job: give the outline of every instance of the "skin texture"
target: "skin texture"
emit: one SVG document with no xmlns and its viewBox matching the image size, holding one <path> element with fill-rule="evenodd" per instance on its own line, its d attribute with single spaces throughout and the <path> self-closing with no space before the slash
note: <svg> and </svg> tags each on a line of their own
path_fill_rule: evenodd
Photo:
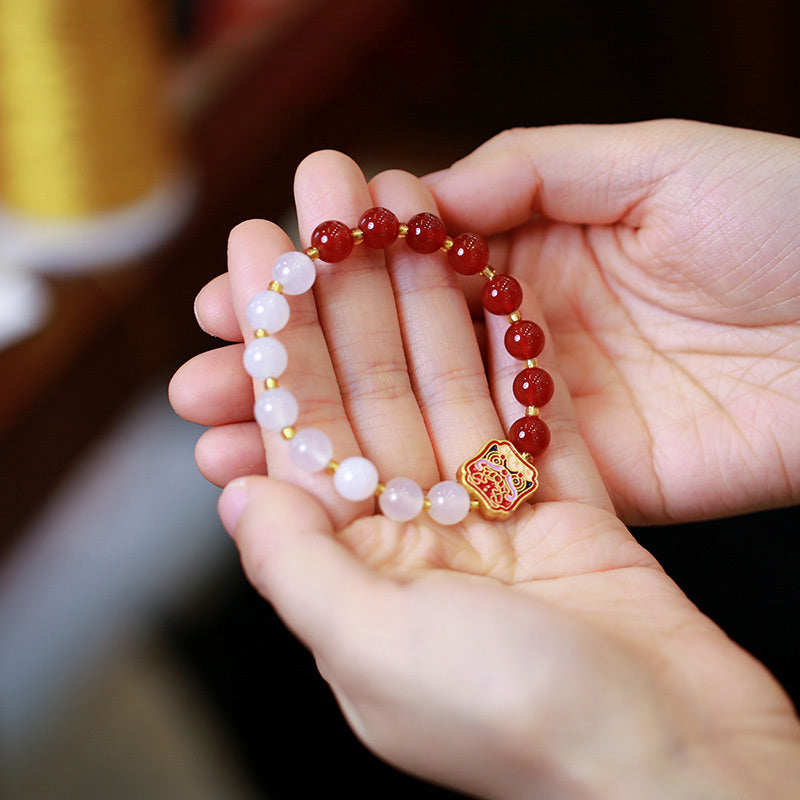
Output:
<svg viewBox="0 0 800 800">
<path fill-rule="evenodd" d="M 313 154 L 298 167 L 295 195 L 301 232 L 331 217 L 354 225 L 365 208 L 383 204 L 403 219 L 424 210 L 442 214 L 451 234 L 470 229 L 490 237 L 493 267 L 517 275 L 525 289 L 523 317 L 543 322 L 549 341 L 539 361 L 555 377 L 556 397 L 541 413 L 554 434 L 551 447 L 538 461 L 542 483 L 536 501 L 504 523 L 489 523 L 472 514 L 460 526 L 441 528 L 425 516 L 405 525 L 374 515 L 374 502 L 350 503 L 335 497 L 329 475 L 306 475 L 292 468 L 281 435 L 262 435 L 252 420 L 253 385 L 241 370 L 241 343 L 197 356 L 174 376 L 170 397 L 179 414 L 211 427 L 198 442 L 197 463 L 210 480 L 229 484 L 220 499 L 220 517 L 237 542 L 248 577 L 313 653 L 354 731 L 381 757 L 424 778 L 489 798 L 789 797 L 800 782 L 800 726 L 790 702 L 771 675 L 694 607 L 622 524 L 706 517 L 797 501 L 800 449 L 793 433 L 800 389 L 798 230 L 794 212 L 800 195 L 800 145 L 792 139 L 682 122 L 657 122 L 623 126 L 558 128 L 505 132 L 454 166 L 425 180 L 391 170 L 368 184 L 350 158 L 329 151 Z M 430 487 L 520 415 L 509 387 L 519 367 L 503 350 L 504 318 L 476 319 L 475 280 L 458 280 L 441 257 L 416 255 L 400 242 L 384 253 L 359 248 L 341 265 L 320 264 L 313 293 L 291 298 L 292 319 L 280 336 L 291 356 L 282 383 L 300 399 L 302 426 L 321 427 L 332 437 L 337 460 L 360 453 L 374 460 L 383 479 L 404 475 Z M 229 272 L 202 289 L 195 308 L 200 323 L 209 333 L 235 342 L 252 336 L 243 313 L 248 297 L 268 285 L 272 261 L 293 245 L 273 223 L 249 220 L 230 234 Z"/>
</svg>

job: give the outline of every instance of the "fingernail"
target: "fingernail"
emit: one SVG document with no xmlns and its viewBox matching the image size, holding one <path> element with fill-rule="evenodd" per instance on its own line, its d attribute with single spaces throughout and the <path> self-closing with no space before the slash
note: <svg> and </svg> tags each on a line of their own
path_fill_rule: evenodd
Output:
<svg viewBox="0 0 800 800">
<path fill-rule="evenodd" d="M 203 323 L 198 313 L 198 297 L 195 297 L 193 307 L 193 311 L 197 325 L 203 332 L 210 335 L 208 330 L 205 328 Z"/>
<path fill-rule="evenodd" d="M 218 513 L 223 525 L 228 533 L 233 536 L 239 519 L 249 501 L 249 496 L 246 478 L 237 478 L 230 482 L 224 489 L 218 501 Z"/>
</svg>

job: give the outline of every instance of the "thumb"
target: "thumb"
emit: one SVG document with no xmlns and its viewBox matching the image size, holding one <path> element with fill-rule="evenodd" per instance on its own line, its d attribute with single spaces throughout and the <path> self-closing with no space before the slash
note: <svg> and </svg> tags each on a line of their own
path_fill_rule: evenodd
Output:
<svg viewBox="0 0 800 800">
<path fill-rule="evenodd" d="M 486 235 L 502 232 L 525 223 L 540 214 L 549 219 L 567 223 L 604 225 L 624 221 L 634 226 L 640 223 L 646 203 L 663 175 L 674 165 L 687 141 L 704 140 L 713 134 L 714 126 L 678 120 L 661 120 L 617 125 L 573 125 L 507 130 L 494 137 L 449 168 L 423 178 L 449 226 L 456 230 L 471 230 Z"/>
<path fill-rule="evenodd" d="M 338 638 L 336 632 L 346 620 L 353 619 L 366 596 L 381 581 L 336 538 L 333 523 L 324 508 L 315 497 L 299 487 L 269 477 L 253 476 L 233 480 L 227 485 L 219 499 L 218 510 L 223 523 L 236 542 L 247 577 L 260 594 L 270 602 L 288 627 L 317 655 Z"/>
</svg>

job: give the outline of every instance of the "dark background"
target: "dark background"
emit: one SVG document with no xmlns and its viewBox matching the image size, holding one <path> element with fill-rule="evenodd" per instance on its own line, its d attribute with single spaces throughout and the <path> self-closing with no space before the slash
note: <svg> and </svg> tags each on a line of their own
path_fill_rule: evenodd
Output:
<svg viewBox="0 0 800 800">
<path fill-rule="evenodd" d="M 800 132 L 798 48 L 800 11 L 793 1 L 742 2 L 602 3 L 549 0 L 541 2 L 413 2 L 399 14 L 392 32 L 311 114 L 314 124 L 285 151 L 288 165 L 317 147 L 386 152 L 401 164 L 427 149 L 432 167 L 442 166 L 506 127 L 572 122 L 620 122 L 662 117 L 681 117 L 796 135 Z M 234 569 L 213 593 L 214 601 L 172 621 L 169 634 L 175 646 L 213 695 L 255 778 L 277 798 L 315 797 L 320 784 L 358 798 L 395 796 L 436 797 L 449 794 L 394 772 L 366 753 L 349 732 L 311 659 Z M 800 697 L 797 664 L 798 511 L 791 509 L 708 523 L 634 531 L 694 601 L 736 640 L 766 663 L 796 700 Z M 289 198 L 291 170 L 281 176 Z M 262 754 L 270 748 L 268 770 Z"/>
<path fill-rule="evenodd" d="M 133 393 L 157 379 L 163 383 L 184 360 L 213 345 L 194 325 L 191 301 L 200 287 L 223 268 L 227 233 L 248 216 L 281 219 L 291 201 L 294 167 L 309 151 L 335 147 L 382 168 L 394 166 L 423 171 L 442 168 L 506 127 L 565 123 L 613 123 L 665 117 L 680 117 L 800 136 L 800 5 L 794 0 L 674 0 L 669 3 L 545 0 L 526 2 L 463 0 L 318 0 L 318 10 L 270 42 L 270 52 L 256 53 L 223 94 L 195 115 L 186 141 L 203 183 L 199 202 L 185 231 L 145 263 L 102 277 L 53 278 L 54 316 L 47 332 L 0 355 L 6 383 L 0 397 L 0 473 L 14 489 L 3 501 L 0 556 L 10 550 L 28 520 L 89 445 L 111 428 Z M 336 791 L 352 798 L 445 797 L 448 793 L 399 774 L 368 754 L 349 731 L 311 658 L 247 584 L 232 553 L 230 565 L 208 589 L 165 619 L 161 635 L 174 657 L 203 690 L 256 786 L 269 798 L 293 800 Z M 700 608 L 770 668 L 798 703 L 798 512 L 797 508 L 708 523 L 633 531 Z M 174 10 L 172 35 L 188 47 L 202 0 L 163 3 Z M 378 8 L 390 7 L 390 23 L 380 22 Z"/>
</svg>

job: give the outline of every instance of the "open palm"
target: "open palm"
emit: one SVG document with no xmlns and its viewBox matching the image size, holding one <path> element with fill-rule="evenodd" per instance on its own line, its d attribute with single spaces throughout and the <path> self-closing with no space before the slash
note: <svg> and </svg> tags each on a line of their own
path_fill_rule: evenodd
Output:
<svg viewBox="0 0 800 800">
<path fill-rule="evenodd" d="M 618 126 L 574 126 L 506 132 L 428 182 L 449 224 L 497 235 L 507 251 L 507 269 L 536 286 L 582 431 L 619 512 L 630 524 L 706 518 L 794 502 L 800 497 L 800 272 L 800 143 L 793 139 L 681 121 Z"/>
<path fill-rule="evenodd" d="M 503 523 L 488 523 L 472 513 L 459 527 L 438 527 L 425 516 L 405 525 L 374 515 L 373 502 L 348 503 L 335 496 L 328 475 L 300 473 L 292 467 L 280 435 L 262 437 L 252 420 L 252 385 L 242 376 L 240 344 L 202 355 L 184 367 L 172 383 L 173 402 L 183 415 L 211 426 L 198 449 L 198 462 L 216 480 L 262 471 L 265 450 L 271 476 L 233 481 L 221 498 L 220 513 L 237 540 L 248 576 L 313 652 L 357 734 L 383 757 L 422 776 L 489 797 L 527 796 L 534 788 L 551 796 L 658 797 L 701 796 L 713 788 L 715 798 L 781 781 L 800 747 L 800 732 L 791 705 L 769 674 L 696 610 L 619 521 L 581 433 L 596 450 L 617 445 L 628 460 L 624 493 L 614 470 L 609 481 L 616 503 L 655 513 L 646 476 L 634 475 L 633 457 L 642 450 L 640 430 L 624 441 L 626 393 L 605 383 L 610 369 L 630 392 L 648 366 L 635 353 L 659 326 L 631 323 L 635 301 L 601 285 L 597 262 L 583 283 L 596 301 L 578 300 L 578 270 L 591 252 L 587 240 L 605 231 L 578 235 L 554 223 L 519 220 L 511 237 L 496 236 L 492 264 L 520 275 L 526 286 L 523 316 L 539 320 L 545 308 L 553 340 L 541 357 L 556 379 L 556 397 L 543 413 L 554 434 L 552 447 L 540 460 L 539 502 Z M 461 288 L 443 263 L 396 246 L 386 256 L 362 250 L 338 266 L 322 265 L 313 297 L 292 298 L 291 324 L 280 335 L 290 352 L 290 366 L 282 380 L 301 400 L 301 426 L 322 426 L 334 441 L 336 459 L 362 452 L 375 462 L 383 479 L 407 475 L 426 487 L 448 476 L 489 438 L 499 437 L 520 410 L 509 389 L 518 366 L 497 345 L 505 323 L 490 317 L 488 381 Z M 405 173 L 383 173 L 368 187 L 354 163 L 336 153 L 319 153 L 306 160 L 297 173 L 297 203 L 301 231 L 331 217 L 353 223 L 369 205 L 386 205 L 403 218 L 422 210 L 437 211 L 423 185 Z M 272 260 L 291 246 L 281 229 L 257 220 L 238 227 L 230 239 L 230 275 L 208 285 L 197 306 L 209 331 L 233 340 L 251 335 L 242 312 L 249 297 L 266 286 Z M 619 400 L 620 408 L 596 411 L 594 435 L 589 400 Z M 433 186 L 444 198 L 458 175 L 454 172 Z M 665 409 L 662 395 L 655 407 L 678 421 L 680 408 Z M 622 353 L 622 367 L 607 360 L 612 344 Z M 542 259 L 552 259 L 558 274 L 547 278 Z M 598 458 L 604 470 L 623 458 Z M 489 234 L 500 228 L 484 217 Z M 573 409 L 566 383 L 577 393 Z"/>
</svg>

